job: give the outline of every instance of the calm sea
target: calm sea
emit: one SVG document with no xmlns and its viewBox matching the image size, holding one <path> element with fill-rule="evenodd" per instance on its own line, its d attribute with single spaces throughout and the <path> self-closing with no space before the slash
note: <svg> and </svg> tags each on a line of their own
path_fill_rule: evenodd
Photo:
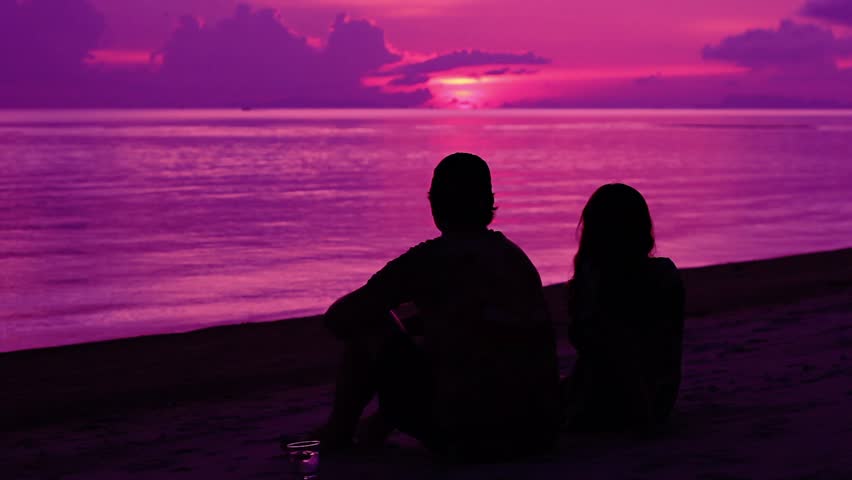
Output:
<svg viewBox="0 0 852 480">
<path fill-rule="evenodd" d="M 426 194 L 434 165 L 449 152 L 468 151 L 482 155 L 491 165 L 499 211 L 494 225 L 526 250 L 548 284 L 568 279 L 579 212 L 588 196 L 602 183 L 620 181 L 636 186 L 648 199 L 656 225 L 659 255 L 672 257 L 680 266 L 695 266 L 852 246 L 852 111 L 426 111 L 201 111 L 175 111 L 4 111 L 0 120 L 0 351 L 154 333 L 184 331 L 214 324 L 269 320 L 319 313 L 338 296 L 362 284 L 387 261 L 419 241 L 438 235 L 430 217 Z"/>
</svg>

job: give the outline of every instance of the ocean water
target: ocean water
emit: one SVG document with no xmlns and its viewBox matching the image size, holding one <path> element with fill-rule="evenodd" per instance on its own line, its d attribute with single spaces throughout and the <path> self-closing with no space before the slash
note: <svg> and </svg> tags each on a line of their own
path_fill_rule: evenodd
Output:
<svg viewBox="0 0 852 480">
<path fill-rule="evenodd" d="M 449 152 L 468 151 L 482 155 L 491 165 L 498 210 L 494 228 L 502 231 L 527 251 L 547 284 L 566 280 L 570 275 L 577 219 L 586 199 L 600 184 L 616 181 L 632 184 L 647 197 L 655 222 L 659 254 L 687 267 L 852 246 L 852 113 L 848 111 L 721 111 L 513 110 L 458 112 L 425 110 L 113 111 L 0 111 L 0 351 L 193 329 L 215 324 L 271 320 L 322 312 L 333 299 L 365 282 L 384 263 L 424 239 L 435 236 L 426 195 L 434 165 Z"/>
</svg>

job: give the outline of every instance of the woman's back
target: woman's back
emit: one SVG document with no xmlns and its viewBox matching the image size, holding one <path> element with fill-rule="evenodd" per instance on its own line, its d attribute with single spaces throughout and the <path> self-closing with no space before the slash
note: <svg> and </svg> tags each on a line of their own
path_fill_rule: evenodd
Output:
<svg viewBox="0 0 852 480">
<path fill-rule="evenodd" d="M 591 264 L 578 264 L 575 278 L 571 285 L 571 316 L 569 337 L 578 353 L 578 360 L 568 387 L 568 395 L 576 410 L 574 423 L 584 427 L 606 429 L 660 422 L 666 418 L 674 405 L 681 378 L 681 356 L 684 292 L 677 268 L 669 258 L 647 258 L 631 266 L 613 266 L 597 267 Z"/>
</svg>

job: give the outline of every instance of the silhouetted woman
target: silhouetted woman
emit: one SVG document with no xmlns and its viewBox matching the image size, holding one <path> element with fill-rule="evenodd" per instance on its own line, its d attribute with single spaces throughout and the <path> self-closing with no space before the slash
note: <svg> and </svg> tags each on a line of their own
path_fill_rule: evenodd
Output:
<svg viewBox="0 0 852 480">
<path fill-rule="evenodd" d="M 593 194 L 584 208 L 578 228 L 580 237 L 578 250 L 574 260 L 574 276 L 570 286 L 570 315 L 569 338 L 578 355 L 572 376 L 563 383 L 567 428 L 583 430 L 647 429 L 666 419 L 673 407 L 680 383 L 684 293 L 676 266 L 670 259 L 652 257 L 655 246 L 652 222 L 647 204 L 638 190 L 623 184 L 606 184 Z"/>
</svg>

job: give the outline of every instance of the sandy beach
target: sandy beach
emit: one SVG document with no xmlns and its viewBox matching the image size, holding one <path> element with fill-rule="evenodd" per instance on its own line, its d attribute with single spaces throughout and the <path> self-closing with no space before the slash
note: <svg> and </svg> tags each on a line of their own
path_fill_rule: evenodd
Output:
<svg viewBox="0 0 852 480">
<path fill-rule="evenodd" d="M 344 454 L 323 457 L 321 479 L 398 478 L 770 479 L 852 479 L 852 418 L 852 249 L 776 259 L 683 270 L 688 294 L 683 385 L 673 418 L 664 430 L 652 436 L 564 434 L 554 452 L 514 464 L 457 466 L 441 465 L 409 438 L 396 435 L 386 449 L 362 455 Z M 0 479 L 293 478 L 275 440 L 283 433 L 298 434 L 320 423 L 328 412 L 339 345 L 324 332 L 318 317 L 268 323 L 219 327 L 200 331 L 0 354 L 0 372 L 5 384 L 0 402 Z M 564 284 L 547 289 L 560 339 L 560 359 L 563 372 L 568 373 L 575 355 L 565 339 Z"/>
</svg>

